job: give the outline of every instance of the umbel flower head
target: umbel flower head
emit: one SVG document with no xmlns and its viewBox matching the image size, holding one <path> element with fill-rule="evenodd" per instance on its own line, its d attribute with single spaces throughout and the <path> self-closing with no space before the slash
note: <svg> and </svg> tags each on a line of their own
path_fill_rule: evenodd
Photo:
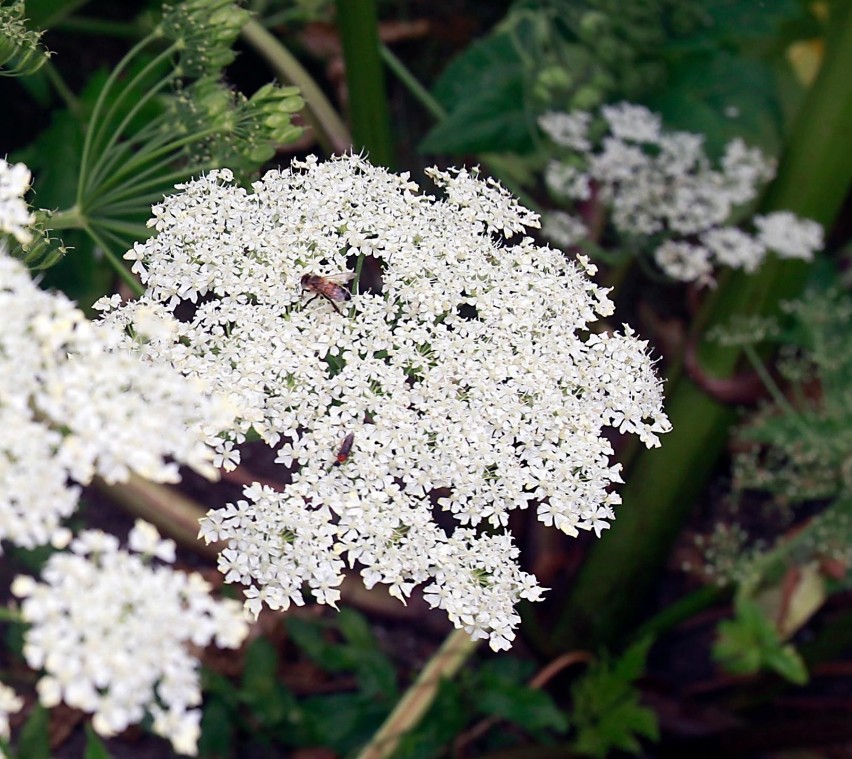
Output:
<svg viewBox="0 0 852 759">
<path fill-rule="evenodd" d="M 207 394 L 203 381 L 187 379 L 171 367 L 144 365 L 140 358 L 121 348 L 121 330 L 92 322 L 63 295 L 42 291 L 33 283 L 24 265 L 8 256 L 0 244 L 0 474 L 0 538 L 29 548 L 62 539 L 61 521 L 75 510 L 80 485 L 88 484 L 96 474 L 111 482 L 125 480 L 132 471 L 151 480 L 172 482 L 178 478 L 177 462 L 184 463 L 211 477 L 216 474 L 211 464 L 212 452 L 203 440 L 207 430 L 218 431 L 229 419 L 226 405 Z"/>
<path fill-rule="evenodd" d="M 576 203 L 590 200 L 594 195 L 609 211 L 613 228 L 632 249 L 645 247 L 663 272 L 673 279 L 711 284 L 714 267 L 721 265 L 754 273 L 771 250 L 780 257 L 810 260 L 823 244 L 823 228 L 815 222 L 785 211 L 754 217 L 755 235 L 729 225 L 735 211 L 755 198 L 760 188 L 775 175 L 774 161 L 737 138 L 727 144 L 717 164 L 705 152 L 703 135 L 663 129 L 660 117 L 643 106 L 623 103 L 602 107 L 598 125 L 590 112 L 548 113 L 540 118 L 540 126 L 566 155 L 549 163 L 544 176 L 549 189 L 560 199 Z M 559 210 L 545 217 L 545 233 L 556 243 L 565 246 L 577 244 L 587 235 L 583 223 Z"/>
<path fill-rule="evenodd" d="M 278 460 L 293 473 L 284 493 L 253 485 L 240 502 L 210 513 L 201 526 L 204 539 L 227 541 L 218 563 L 228 579 L 249 585 L 247 605 L 254 612 L 302 603 L 305 586 L 321 602 L 335 604 L 345 563 L 359 566 L 366 586 L 384 583 L 402 600 L 421 582 L 429 602 L 446 610 L 454 624 L 500 648 L 508 647 L 519 618 L 512 607 L 521 598 L 538 599 L 542 588 L 518 566 L 518 552 L 506 527 L 511 510 L 533 507 L 542 521 L 572 535 L 607 528 L 619 498 L 608 486 L 620 479 L 604 427 L 638 434 L 646 445 L 658 445 L 657 433 L 668 430 L 660 387 L 645 345 L 630 333 L 589 332 L 590 323 L 613 312 L 611 302 L 580 265 L 520 234 L 538 220 L 496 183 L 464 170 L 427 172 L 444 197 L 423 194 L 407 175 L 395 175 L 354 155 L 322 163 L 311 157 L 285 171 L 271 171 L 248 191 L 233 184 L 225 169 L 188 183 L 154 209 L 155 235 L 127 255 L 148 289 L 141 299 L 110 313 L 107 318 L 133 331 L 141 313 L 158 316 L 172 338 L 137 340 L 137 348 L 151 360 L 166 360 L 187 374 L 211 379 L 238 409 L 237 442 L 252 430 L 279 449 Z M 223 464 L 234 465 L 237 453 L 224 441 L 219 450 Z M 340 272 L 352 276 L 350 300 L 342 289 Z M 192 316 L 175 310 L 187 301 L 197 304 Z M 366 269 L 380 272 L 380 278 L 367 279 Z"/>
<path fill-rule="evenodd" d="M 31 181 L 31 173 L 24 163 L 10 164 L 4 159 L 0 158 L 0 234 L 10 234 L 20 243 L 29 243 L 33 236 L 29 228 L 34 222 L 34 217 L 23 197 L 30 187 Z"/>
<path fill-rule="evenodd" d="M 68 552 L 54 553 L 43 568 L 40 583 L 28 576 L 18 576 L 12 585 L 13 594 L 24 599 L 20 612 L 29 626 L 24 638 L 24 657 L 31 668 L 45 671 L 37 686 L 40 701 L 47 709 L 61 702 L 93 714 L 93 728 L 103 736 L 112 736 L 141 721 L 148 712 L 153 718 L 153 731 L 168 738 L 179 753 L 195 754 L 200 730 L 200 702 L 199 663 L 189 646 L 203 647 L 215 642 L 219 647 L 238 648 L 249 630 L 239 603 L 230 599 L 214 600 L 208 584 L 198 573 L 188 574 L 152 562 L 153 557 L 168 564 L 175 560 L 175 543 L 161 539 L 153 526 L 139 520 L 130 533 L 128 550 L 121 549 L 116 537 L 96 530 L 81 533 L 71 544 Z"/>
</svg>

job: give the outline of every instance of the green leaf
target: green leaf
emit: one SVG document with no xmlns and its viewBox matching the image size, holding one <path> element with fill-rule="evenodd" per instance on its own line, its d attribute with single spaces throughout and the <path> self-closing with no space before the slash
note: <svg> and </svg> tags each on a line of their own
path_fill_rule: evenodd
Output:
<svg viewBox="0 0 852 759">
<path fill-rule="evenodd" d="M 206 757 L 228 757 L 234 755 L 235 728 L 234 721 L 235 714 L 225 700 L 220 697 L 208 697 L 205 701 L 201 724 L 201 735 L 199 741 L 199 754 Z"/>
<path fill-rule="evenodd" d="M 305 746 L 317 745 L 329 748 L 339 754 L 347 754 L 366 744 L 389 712 L 389 704 L 377 703 L 374 699 L 366 698 L 360 692 L 350 694 L 336 694 L 305 699 L 302 703 L 298 721 L 293 725 L 291 738 L 299 738 L 293 745 Z"/>
<path fill-rule="evenodd" d="M 526 73 L 511 36 L 507 34 L 498 34 L 475 43 L 445 69 L 434 89 L 435 96 L 448 110 L 448 116 L 432 129 L 420 146 L 420 152 L 466 153 L 507 152 L 529 153 L 533 148 L 532 125 L 526 107 Z"/>
<path fill-rule="evenodd" d="M 394 755 L 394 759 L 435 759 L 446 756 L 448 747 L 469 721 L 471 714 L 470 709 L 463 699 L 462 690 L 457 683 L 443 680 L 440 684 L 435 700 L 424 718 L 416 728 L 402 737 Z"/>
<path fill-rule="evenodd" d="M 507 720 L 531 731 L 553 730 L 563 733 L 568 727 L 568 719 L 547 693 L 522 685 L 505 685 L 498 689 L 484 690 L 477 701 L 476 706 L 481 712 Z"/>
<path fill-rule="evenodd" d="M 287 622 L 288 631 L 295 644 L 306 653 L 310 659 L 325 670 L 330 672 L 351 671 L 356 668 L 356 655 L 353 649 L 326 641 L 323 626 L 306 620 L 291 617 Z"/>
<path fill-rule="evenodd" d="M 675 44 L 696 47 L 750 43 L 763 39 L 772 39 L 778 35 L 782 26 L 803 17 L 802 4 L 794 0 L 773 0 L 767 4 L 766 0 L 702 0 L 700 7 L 703 22 L 694 28 L 691 33 L 678 39 Z"/>
<path fill-rule="evenodd" d="M 791 682 L 798 685 L 803 685 L 808 682 L 809 676 L 806 665 L 801 656 L 792 645 L 787 645 L 780 648 L 772 649 L 766 653 L 766 666 Z"/>
<path fill-rule="evenodd" d="M 563 712 L 546 692 L 525 685 L 533 671 L 532 663 L 516 657 L 504 656 L 484 663 L 466 686 L 466 690 L 474 693 L 474 706 L 477 712 L 498 717 L 516 724 L 527 730 L 539 733 L 546 730 L 566 731 L 569 723 Z"/>
<path fill-rule="evenodd" d="M 720 623 L 716 641 L 713 648 L 713 657 L 728 671 L 735 674 L 751 674 L 763 669 L 769 669 L 797 684 L 807 683 L 808 675 L 803 660 L 792 646 L 784 644 L 773 624 L 765 617 L 756 603 L 744 597 L 739 597 L 735 604 L 736 617 Z"/>
<path fill-rule="evenodd" d="M 265 638 L 258 638 L 247 648 L 240 700 L 252 709 L 255 718 L 265 726 L 277 726 L 286 720 L 297 707 L 293 696 L 277 679 L 278 663 L 278 655 L 273 646 Z"/>
<path fill-rule="evenodd" d="M 707 150 L 712 154 L 719 154 L 725 144 L 735 137 L 740 137 L 753 146 L 758 146 L 773 155 L 778 152 L 781 140 L 782 116 L 774 74 L 769 65 L 761 61 L 718 51 L 711 54 L 696 54 L 683 57 L 673 69 L 665 87 L 647 99 L 646 105 L 661 114 L 667 127 L 706 135 Z"/>
<path fill-rule="evenodd" d="M 84 755 L 84 759 L 111 759 L 111 755 L 102 741 L 92 727 L 88 722 L 85 727 L 86 737 L 86 746 Z"/>
<path fill-rule="evenodd" d="M 36 704 L 21 731 L 17 746 L 17 755 L 22 758 L 31 759 L 50 759 L 50 751 L 48 726 L 48 711 L 39 704 Z"/>
<path fill-rule="evenodd" d="M 640 737 L 656 740 L 658 736 L 658 726 L 656 716 L 652 710 L 640 704 L 640 694 L 634 683 L 644 672 L 647 655 L 653 640 L 649 637 L 639 641 L 626 650 L 619 658 L 613 661 L 605 657 L 597 664 L 591 667 L 572 687 L 572 698 L 573 710 L 570 720 L 578 732 L 573 746 L 579 751 L 600 757 L 607 756 L 613 748 L 636 754 L 641 751 Z"/>
</svg>

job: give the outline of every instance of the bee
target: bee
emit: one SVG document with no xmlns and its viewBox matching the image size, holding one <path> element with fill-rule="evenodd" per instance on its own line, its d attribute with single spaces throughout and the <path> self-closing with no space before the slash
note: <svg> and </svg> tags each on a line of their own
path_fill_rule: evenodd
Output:
<svg viewBox="0 0 852 759">
<path fill-rule="evenodd" d="M 331 466 L 338 466 L 346 462 L 348 459 L 352 449 L 354 440 L 354 432 L 349 432 L 344 438 L 336 455 L 335 460 Z"/>
<path fill-rule="evenodd" d="M 306 274 L 301 277 L 301 286 L 303 290 L 314 294 L 308 303 L 312 302 L 317 297 L 321 297 L 327 300 L 339 314 L 342 314 L 336 303 L 351 299 L 351 294 L 343 285 L 355 277 L 355 272 L 342 272 L 334 275 L 323 276 L 312 274 Z"/>
</svg>

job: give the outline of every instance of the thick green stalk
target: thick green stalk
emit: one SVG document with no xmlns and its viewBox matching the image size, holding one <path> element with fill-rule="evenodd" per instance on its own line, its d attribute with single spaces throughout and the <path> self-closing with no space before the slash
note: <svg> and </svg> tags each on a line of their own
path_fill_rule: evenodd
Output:
<svg viewBox="0 0 852 759">
<path fill-rule="evenodd" d="M 349 97 L 349 109 L 355 147 L 366 149 L 372 164 L 392 167 L 393 155 L 390 122 L 384 74 L 380 58 L 380 45 L 375 0 L 336 0 L 338 28 L 343 48 Z"/>
<path fill-rule="evenodd" d="M 674 430 L 663 438 L 662 448 L 640 453 L 632 464 L 622 493 L 624 503 L 611 530 L 591 548 L 555 628 L 550 647 L 555 651 L 581 646 L 602 646 L 616 641 L 639 614 L 649 591 L 668 556 L 673 543 L 725 446 L 734 411 L 711 400 L 685 375 L 668 388 L 667 408 Z M 852 183 L 852 151 L 848 150 L 852 128 L 852 7 L 838 5 L 822 67 L 794 124 L 777 176 L 763 203 L 762 212 L 787 209 L 830 227 Z M 736 314 L 768 314 L 776 311 L 780 301 L 798 293 L 806 280 L 806 263 L 773 260 L 753 276 L 733 275 L 705 304 L 695 322 L 698 329 L 725 323 Z M 706 373 L 721 377 L 730 376 L 740 363 L 741 351 L 704 342 L 701 347 L 700 363 Z"/>
</svg>

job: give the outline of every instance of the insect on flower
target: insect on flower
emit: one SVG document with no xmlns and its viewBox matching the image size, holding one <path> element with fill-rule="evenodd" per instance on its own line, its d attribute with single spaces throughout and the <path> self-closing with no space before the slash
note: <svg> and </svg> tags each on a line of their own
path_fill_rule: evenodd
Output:
<svg viewBox="0 0 852 759">
<path fill-rule="evenodd" d="M 329 301 L 336 311 L 340 314 L 341 312 L 336 303 L 351 299 L 351 294 L 343 285 L 355 277 L 355 272 L 340 272 L 342 273 L 325 276 L 310 274 L 302 275 L 301 284 L 303 290 L 313 293 L 314 297 L 307 302 L 309 303 L 317 297 L 321 297 Z"/>
<path fill-rule="evenodd" d="M 354 432 L 349 432 L 344 438 L 336 455 L 335 461 L 333 462 L 332 466 L 338 466 L 346 462 L 351 452 L 354 440 Z"/>
</svg>

